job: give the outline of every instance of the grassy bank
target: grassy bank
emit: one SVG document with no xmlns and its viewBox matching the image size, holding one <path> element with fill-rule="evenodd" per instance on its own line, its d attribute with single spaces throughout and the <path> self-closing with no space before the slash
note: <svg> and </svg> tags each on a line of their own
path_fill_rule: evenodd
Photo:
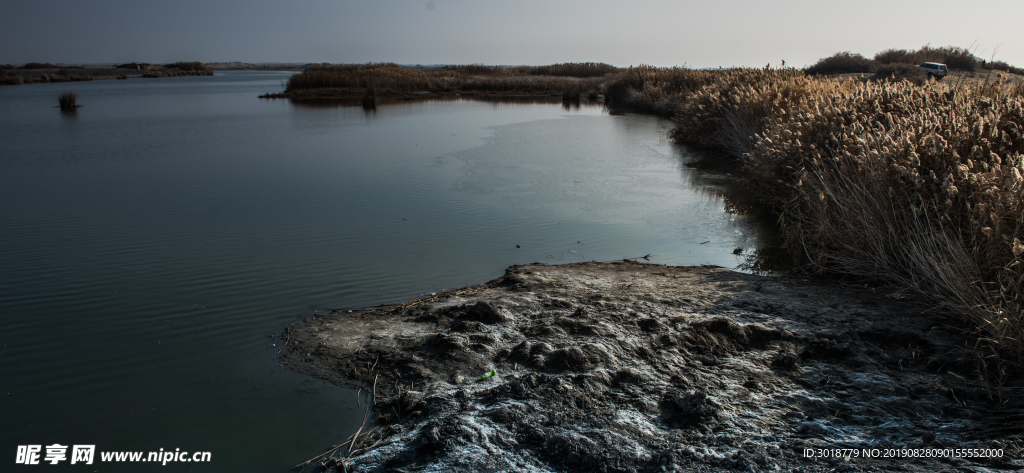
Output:
<svg viewBox="0 0 1024 473">
<path fill-rule="evenodd" d="M 916 84 L 906 81 L 843 81 L 809 75 L 799 70 L 738 69 L 707 71 L 639 67 L 624 71 L 608 87 L 610 99 L 642 110 L 676 117 L 675 140 L 700 146 L 725 149 L 742 161 L 752 197 L 777 213 L 788 250 L 811 271 L 883 281 L 893 285 L 893 293 L 914 293 L 968 318 L 981 336 L 1009 359 L 1021 361 L 1024 336 L 1024 205 L 1021 198 L 1024 191 L 1024 85 L 1004 76 L 956 87 L 954 82 Z"/>
</svg>

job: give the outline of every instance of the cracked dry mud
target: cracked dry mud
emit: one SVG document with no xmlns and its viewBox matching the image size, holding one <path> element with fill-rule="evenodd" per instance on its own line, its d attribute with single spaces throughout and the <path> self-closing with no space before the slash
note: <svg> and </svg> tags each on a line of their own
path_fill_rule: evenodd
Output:
<svg viewBox="0 0 1024 473">
<path fill-rule="evenodd" d="M 867 290 L 792 278 L 755 276 L 709 267 L 677 267 L 623 262 L 512 266 L 503 277 L 483 284 L 395 306 L 332 313 L 287 328 L 285 359 L 290 366 L 335 383 L 375 391 L 374 407 L 357 440 L 306 466 L 306 470 L 367 471 L 993 471 L 1024 469 L 1021 447 L 1024 422 L 1020 371 L 1009 373 L 1002 390 L 983 386 L 977 373 L 986 368 L 956 324 L 912 303 Z M 956 448 L 1004 449 L 1002 458 L 804 458 L 805 448 L 937 449 Z M 492 369 L 496 376 L 480 378 Z"/>
</svg>

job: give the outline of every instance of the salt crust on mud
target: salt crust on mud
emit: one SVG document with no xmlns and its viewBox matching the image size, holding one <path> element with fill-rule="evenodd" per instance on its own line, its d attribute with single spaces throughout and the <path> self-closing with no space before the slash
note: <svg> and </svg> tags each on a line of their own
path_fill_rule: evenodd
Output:
<svg viewBox="0 0 1024 473">
<path fill-rule="evenodd" d="M 1020 448 L 1024 424 L 1019 372 L 1011 373 L 1004 391 L 983 388 L 977 380 L 981 359 L 967 347 L 955 324 L 918 305 L 871 291 L 799 279 L 748 275 L 707 267 L 675 267 L 625 262 L 512 266 L 501 279 L 400 305 L 369 310 L 341 311 L 286 328 L 285 361 L 293 367 L 338 384 L 377 392 L 371 419 L 349 455 L 347 444 L 326 459 L 308 464 L 308 470 L 367 471 L 992 471 L 1024 469 Z M 1002 459 L 804 459 L 804 448 L 969 448 L 1003 448 Z M 493 368 L 497 376 L 480 378 Z"/>
</svg>

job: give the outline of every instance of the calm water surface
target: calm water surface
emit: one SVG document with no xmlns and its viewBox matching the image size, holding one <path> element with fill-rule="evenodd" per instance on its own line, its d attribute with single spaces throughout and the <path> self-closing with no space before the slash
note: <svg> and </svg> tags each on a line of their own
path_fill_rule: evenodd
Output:
<svg viewBox="0 0 1024 473">
<path fill-rule="evenodd" d="M 600 107 L 565 108 L 558 104 L 495 104 L 468 100 L 384 106 L 370 113 L 359 108 L 312 106 L 256 99 L 257 94 L 278 90 L 287 73 L 234 72 L 205 77 L 0 87 L 0 350 L 1 462 L 11 465 L 18 444 L 96 444 L 99 451 L 209 450 L 212 464 L 144 465 L 98 463 L 92 468 L 62 464 L 77 471 L 281 471 L 340 442 L 358 428 L 362 413 L 354 393 L 278 367 L 281 328 L 319 310 L 394 302 L 498 277 L 510 264 L 622 259 L 648 255 L 654 263 L 738 265 L 735 248 L 755 249 L 761 239 L 755 224 L 725 212 L 721 194 L 685 164 L 688 155 L 666 141 L 670 123 L 646 116 L 610 115 Z M 75 89 L 83 107 L 70 116 L 54 108 L 58 91 Z"/>
</svg>

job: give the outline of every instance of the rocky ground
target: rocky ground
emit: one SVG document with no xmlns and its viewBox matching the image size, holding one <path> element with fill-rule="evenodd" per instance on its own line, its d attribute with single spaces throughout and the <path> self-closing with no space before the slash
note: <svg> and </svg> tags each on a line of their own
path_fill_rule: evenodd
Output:
<svg viewBox="0 0 1024 473">
<path fill-rule="evenodd" d="M 1021 372 L 1005 369 L 976 352 L 957 324 L 896 293 L 793 278 L 755 276 L 709 267 L 677 267 L 622 262 L 514 266 L 495 281 L 394 306 L 331 313 L 285 329 L 284 364 L 341 385 L 360 386 L 370 400 L 365 425 L 354 438 L 304 467 L 309 471 L 806 471 L 995 471 L 1024 469 L 1024 408 Z M 902 450 L 948 454 L 946 458 L 901 458 L 914 452 Z M 1001 448 L 1002 457 L 954 458 L 985 453 Z M 898 458 L 864 458 L 865 449 L 877 456 Z"/>
</svg>

